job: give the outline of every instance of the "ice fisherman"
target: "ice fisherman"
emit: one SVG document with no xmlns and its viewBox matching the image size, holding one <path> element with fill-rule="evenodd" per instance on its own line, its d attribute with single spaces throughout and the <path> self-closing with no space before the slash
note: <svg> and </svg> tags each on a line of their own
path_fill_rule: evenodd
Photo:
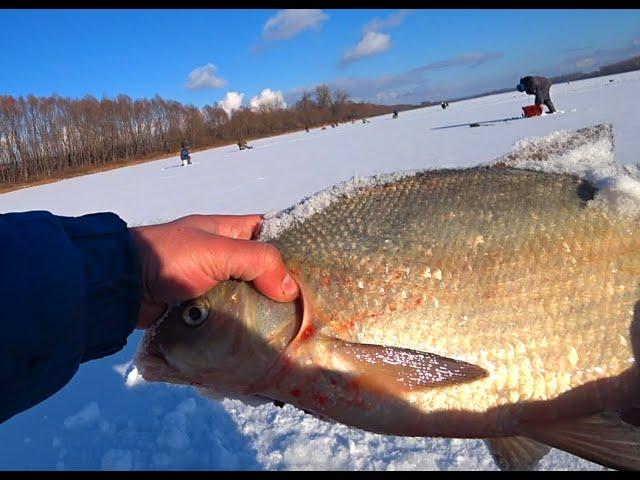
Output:
<svg viewBox="0 0 640 480">
<path fill-rule="evenodd" d="M 0 423 L 38 404 L 62 389 L 73 377 L 82 363 L 111 355 L 121 350 L 135 329 L 146 329 L 163 314 L 168 305 L 197 297 L 221 282 L 230 279 L 251 281 L 260 292 L 276 301 L 291 302 L 298 296 L 298 286 L 289 274 L 280 254 L 274 246 L 254 240 L 263 219 L 263 215 L 191 215 L 164 224 L 130 227 L 114 213 L 96 213 L 78 217 L 57 216 L 45 211 L 0 214 L 0 299 L 2 303 L 0 328 Z"/>
<path fill-rule="evenodd" d="M 550 97 L 550 90 L 552 83 L 548 78 L 540 76 L 526 76 L 521 78 L 516 88 L 520 92 L 525 92 L 530 95 L 535 95 L 535 105 L 540 105 L 544 104 L 548 109 L 548 113 L 555 113 L 556 111 L 555 107 Z"/>
<path fill-rule="evenodd" d="M 249 145 L 245 139 L 242 139 L 238 140 L 237 144 L 239 148 L 239 150 L 250 149 L 254 148 L 253 147 Z"/>
<path fill-rule="evenodd" d="M 392 117 L 393 119 L 398 118 L 398 114 L 397 110 L 393 110 Z"/>
<path fill-rule="evenodd" d="M 182 164 L 182 166 L 191 165 L 192 163 L 188 148 L 190 146 L 185 142 L 183 142 L 181 151 L 180 156 Z"/>
</svg>

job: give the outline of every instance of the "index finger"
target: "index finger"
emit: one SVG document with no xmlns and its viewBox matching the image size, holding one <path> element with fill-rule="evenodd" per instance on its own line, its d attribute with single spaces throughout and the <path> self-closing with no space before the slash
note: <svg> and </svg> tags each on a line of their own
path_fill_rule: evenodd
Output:
<svg viewBox="0 0 640 480">
<path fill-rule="evenodd" d="M 270 244 L 247 240 L 240 240 L 221 237 L 214 238 L 216 245 L 210 251 L 208 258 L 209 262 L 209 269 L 213 279 L 220 280 L 232 278 L 253 282 L 256 288 L 267 297 L 280 302 L 287 302 L 292 301 L 298 296 L 298 287 L 290 274 L 277 248 Z"/>
<path fill-rule="evenodd" d="M 191 215 L 180 220 L 192 227 L 199 228 L 209 233 L 215 234 L 230 238 L 248 240 L 253 238 L 258 234 L 263 218 L 263 214 L 252 214 L 248 215 Z"/>
</svg>

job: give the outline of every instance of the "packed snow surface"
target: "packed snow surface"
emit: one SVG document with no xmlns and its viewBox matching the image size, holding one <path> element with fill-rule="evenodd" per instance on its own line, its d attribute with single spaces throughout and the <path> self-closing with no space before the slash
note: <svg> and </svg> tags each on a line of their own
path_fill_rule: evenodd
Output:
<svg viewBox="0 0 640 480">
<path fill-rule="evenodd" d="M 131 225 L 158 223 L 193 213 L 239 214 L 283 211 L 315 193 L 353 178 L 352 185 L 362 185 L 366 177 L 423 169 L 469 167 L 487 163 L 517 149 L 528 149 L 532 142 L 557 141 L 574 130 L 599 124 L 613 125 L 615 165 L 607 141 L 571 150 L 584 175 L 596 180 L 610 203 L 628 208 L 629 200 L 640 198 L 637 180 L 640 121 L 635 100 L 640 84 L 640 71 L 552 86 L 553 102 L 565 113 L 522 119 L 520 107 L 532 103 L 533 97 L 514 92 L 453 103 L 444 111 L 439 106 L 401 112 L 397 120 L 388 115 L 370 119 L 371 123 L 342 124 L 337 128 L 294 133 L 250 142 L 255 149 L 239 151 L 235 145 L 193 153 L 194 166 L 180 167 L 179 157 L 161 160 L 62 181 L 0 195 L 0 212 L 46 210 L 61 215 L 75 216 L 98 211 L 114 211 Z M 48 400 L 0 425 L 0 469 L 108 470 L 179 469 L 470 470 L 492 470 L 497 469 L 482 440 L 414 438 L 383 436 L 321 421 L 290 406 L 248 406 L 236 400 L 212 401 L 190 387 L 146 383 L 131 362 L 143 334 L 135 331 L 125 349 L 111 356 L 84 364 L 69 384 Z M 542 470 L 599 470 L 603 467 L 554 449 L 539 465 Z M 286 215 L 273 213 L 272 233 L 286 226 Z M 600 159 L 602 168 L 584 167 L 583 158 Z M 573 161 L 565 155 L 555 166 L 562 168 Z"/>
</svg>

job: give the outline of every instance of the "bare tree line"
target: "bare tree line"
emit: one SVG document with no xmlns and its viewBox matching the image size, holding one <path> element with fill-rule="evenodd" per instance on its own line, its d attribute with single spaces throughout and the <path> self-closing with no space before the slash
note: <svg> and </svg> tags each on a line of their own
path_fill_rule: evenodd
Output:
<svg viewBox="0 0 640 480">
<path fill-rule="evenodd" d="M 278 104 L 263 105 L 256 110 L 242 109 L 235 111 L 230 117 L 221 107 L 208 105 L 201 109 L 157 96 L 150 99 L 132 99 L 127 95 L 98 99 L 90 95 L 78 100 L 58 96 L 42 97 L 29 96 L 25 97 L 0 96 L 0 183 L 7 185 L 60 176 L 67 173 L 101 167 L 113 162 L 177 152 L 185 141 L 194 149 L 233 143 L 241 138 L 250 139 L 387 113 L 395 109 L 407 109 L 413 106 L 388 106 L 353 102 L 346 91 L 338 89 L 332 93 L 327 85 L 320 85 L 312 92 L 303 92 L 301 99 L 289 108 L 280 108 Z"/>
</svg>

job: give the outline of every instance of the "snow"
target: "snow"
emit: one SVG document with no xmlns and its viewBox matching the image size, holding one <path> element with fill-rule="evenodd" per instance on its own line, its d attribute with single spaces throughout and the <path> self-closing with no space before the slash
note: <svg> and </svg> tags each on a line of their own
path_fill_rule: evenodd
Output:
<svg viewBox="0 0 640 480">
<path fill-rule="evenodd" d="M 94 401 L 87 405 L 75 414 L 70 416 L 64 420 L 64 426 L 68 429 L 73 429 L 88 426 L 95 424 L 100 417 L 100 410 L 98 404 Z"/>
<path fill-rule="evenodd" d="M 532 103 L 532 97 L 516 92 L 452 103 L 446 111 L 437 106 L 403 112 L 394 120 L 388 115 L 370 119 L 371 123 L 344 124 L 334 129 L 304 131 L 251 142 L 255 149 L 239 151 L 235 145 L 193 153 L 194 165 L 182 169 L 176 157 L 61 181 L 0 195 L 0 212 L 40 210 L 71 216 L 100 211 L 114 211 L 131 225 L 165 222 L 191 213 L 238 214 L 281 211 L 326 188 L 354 178 L 431 168 L 470 167 L 491 161 L 542 137 L 609 122 L 613 128 L 616 161 L 628 175 L 623 177 L 618 166 L 600 178 L 604 198 L 614 206 L 640 196 L 637 182 L 640 121 L 635 100 L 640 83 L 640 71 L 552 86 L 553 102 L 566 113 L 522 119 L 520 106 Z M 0 469 L 99 470 L 282 470 L 286 469 L 363 470 L 493 470 L 497 469 L 482 440 L 411 438 L 382 436 L 319 420 L 292 407 L 248 406 L 237 400 L 212 401 L 190 387 L 144 382 L 131 362 L 143 334 L 138 331 L 131 336 L 126 348 L 114 355 L 83 364 L 71 382 L 51 398 L 0 425 Z M 555 449 L 539 464 L 542 470 L 602 470 L 599 466 Z M 589 151 L 574 152 L 576 159 L 596 156 L 606 163 L 606 144 Z M 477 129 L 467 125 L 474 122 L 481 124 Z"/>
</svg>

